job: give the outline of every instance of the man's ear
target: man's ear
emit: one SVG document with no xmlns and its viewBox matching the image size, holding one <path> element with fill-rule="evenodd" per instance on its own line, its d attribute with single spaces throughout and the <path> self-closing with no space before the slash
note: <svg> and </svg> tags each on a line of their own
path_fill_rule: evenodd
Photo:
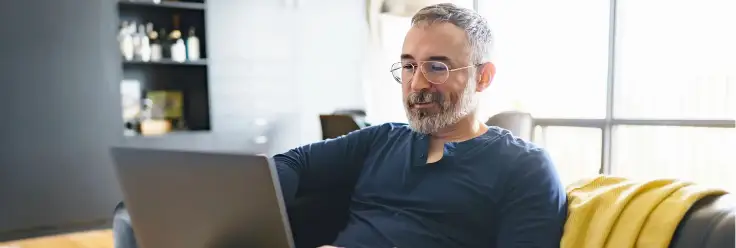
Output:
<svg viewBox="0 0 736 248">
<path fill-rule="evenodd" d="M 487 62 L 482 64 L 478 66 L 478 72 L 479 76 L 477 77 L 478 79 L 476 92 L 480 92 L 484 91 L 487 87 L 489 87 L 495 75 L 496 71 L 495 65 L 491 62 Z"/>
</svg>

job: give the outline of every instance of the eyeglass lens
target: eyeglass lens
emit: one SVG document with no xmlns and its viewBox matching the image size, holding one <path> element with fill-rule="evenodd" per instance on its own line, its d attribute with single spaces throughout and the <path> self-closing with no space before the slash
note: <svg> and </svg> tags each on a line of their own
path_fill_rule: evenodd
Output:
<svg viewBox="0 0 736 248">
<path fill-rule="evenodd" d="M 399 83 L 409 83 L 416 74 L 416 68 L 419 67 L 423 75 L 430 83 L 437 84 L 441 84 L 445 82 L 449 75 L 449 68 L 445 63 L 437 61 L 428 61 L 424 62 L 420 62 L 419 64 L 407 62 L 408 63 L 399 62 L 392 65 L 391 72 L 394 79 Z"/>
</svg>

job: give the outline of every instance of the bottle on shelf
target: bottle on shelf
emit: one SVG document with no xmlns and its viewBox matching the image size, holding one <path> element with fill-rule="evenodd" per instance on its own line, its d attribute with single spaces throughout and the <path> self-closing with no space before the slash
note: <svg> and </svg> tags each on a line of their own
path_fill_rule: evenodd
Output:
<svg viewBox="0 0 736 248">
<path fill-rule="evenodd" d="M 117 41 L 118 39 L 121 54 L 124 54 L 123 41 L 127 31 L 128 23 L 127 21 L 122 21 L 119 29 L 118 32 Z"/>
<path fill-rule="evenodd" d="M 171 49 L 170 47 L 171 55 L 171 59 L 176 62 L 186 62 L 186 46 L 182 38 L 182 34 L 179 28 L 179 24 L 180 24 L 179 20 L 180 16 L 175 14 L 173 17 L 173 30 L 169 35 L 169 39 L 171 42 Z"/>
<path fill-rule="evenodd" d="M 170 48 L 171 46 L 171 42 L 168 37 L 168 34 L 165 28 L 161 28 L 159 32 L 158 33 L 158 42 L 161 47 L 161 50 L 162 58 L 171 58 L 171 52 Z"/>
<path fill-rule="evenodd" d="M 188 60 L 193 61 L 199 60 L 200 58 L 200 42 L 198 38 L 195 33 L 195 27 L 190 27 L 188 36 L 186 44 L 187 52 L 187 56 Z"/>
<path fill-rule="evenodd" d="M 144 33 L 144 26 L 143 24 L 137 25 L 138 24 L 134 25 L 133 26 L 133 30 L 132 35 L 133 39 L 134 55 L 134 59 L 139 60 L 141 60 L 142 37 L 142 35 L 143 31 Z"/>
<path fill-rule="evenodd" d="M 169 38 L 172 42 L 170 50 L 171 50 L 171 59 L 176 62 L 185 62 L 186 60 L 186 47 L 183 40 L 181 38 L 181 33 L 177 30 L 173 30 L 175 31 L 172 31 Z"/>
<path fill-rule="evenodd" d="M 150 44 L 150 60 L 153 61 L 160 61 L 162 58 L 162 48 L 159 40 L 159 36 L 158 32 L 155 31 L 152 23 L 148 23 L 147 29 L 147 33 Z"/>
<path fill-rule="evenodd" d="M 121 30 L 121 40 L 120 44 L 123 57 L 125 60 L 129 61 L 134 59 L 135 51 L 135 46 L 133 37 L 135 28 L 135 22 L 131 23 L 125 23 L 126 26 Z"/>
<path fill-rule="evenodd" d="M 152 25 L 153 24 L 149 23 L 144 27 L 142 24 L 140 27 L 139 37 L 140 41 L 139 54 L 141 61 L 147 62 L 151 60 L 151 52 L 150 41 L 148 35 L 148 31 L 150 26 L 152 29 Z"/>
</svg>

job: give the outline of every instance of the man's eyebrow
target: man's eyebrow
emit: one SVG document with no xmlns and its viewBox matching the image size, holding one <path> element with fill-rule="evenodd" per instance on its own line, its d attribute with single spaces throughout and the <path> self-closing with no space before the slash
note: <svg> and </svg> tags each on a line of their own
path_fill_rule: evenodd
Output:
<svg viewBox="0 0 736 248">
<path fill-rule="evenodd" d="M 426 60 L 431 61 L 439 61 L 446 62 L 450 61 L 450 58 L 446 56 L 431 56 Z M 402 54 L 401 57 L 402 60 L 414 60 L 414 58 L 412 55 L 406 54 Z"/>
<path fill-rule="evenodd" d="M 446 62 L 450 61 L 450 58 L 446 56 L 431 56 L 427 59 L 430 61 L 439 61 Z"/>
</svg>

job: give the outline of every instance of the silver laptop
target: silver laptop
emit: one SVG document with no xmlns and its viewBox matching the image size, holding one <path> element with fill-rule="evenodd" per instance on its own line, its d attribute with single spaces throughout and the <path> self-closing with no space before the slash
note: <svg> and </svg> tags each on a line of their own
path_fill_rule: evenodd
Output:
<svg viewBox="0 0 736 248">
<path fill-rule="evenodd" d="M 139 246 L 143 248 L 199 248 L 242 247 L 292 248 L 294 247 L 276 170 L 271 159 L 265 156 L 255 155 L 177 151 L 130 148 L 112 148 L 111 152 L 114 160 L 125 203 L 130 215 L 133 229 Z"/>
</svg>

